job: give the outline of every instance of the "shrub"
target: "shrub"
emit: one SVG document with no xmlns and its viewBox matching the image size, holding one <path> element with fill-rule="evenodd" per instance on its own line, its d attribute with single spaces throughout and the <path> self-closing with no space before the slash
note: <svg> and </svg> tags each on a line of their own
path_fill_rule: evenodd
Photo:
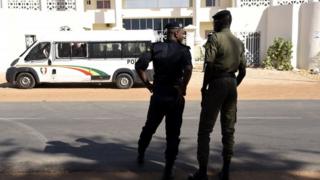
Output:
<svg viewBox="0 0 320 180">
<path fill-rule="evenodd" d="M 265 60 L 264 58 L 263 64 L 265 68 L 269 68 L 274 69 L 272 68 L 279 70 L 292 70 L 293 68 L 291 64 L 292 50 L 292 45 L 291 41 L 283 39 L 284 38 L 276 38 L 273 42 L 273 44 L 269 47 L 267 51 L 267 56 Z"/>
</svg>

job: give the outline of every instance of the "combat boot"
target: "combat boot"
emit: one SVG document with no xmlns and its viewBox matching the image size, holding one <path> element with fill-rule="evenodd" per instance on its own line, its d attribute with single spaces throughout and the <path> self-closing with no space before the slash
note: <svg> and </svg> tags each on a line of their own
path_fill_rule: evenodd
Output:
<svg viewBox="0 0 320 180">
<path fill-rule="evenodd" d="M 208 178 L 207 173 L 203 172 L 200 172 L 199 170 L 195 172 L 195 173 L 188 176 L 188 180 L 208 180 Z"/>
<path fill-rule="evenodd" d="M 137 159 L 137 163 L 138 165 L 143 166 L 145 161 L 144 157 L 144 153 L 138 153 Z"/>
<path fill-rule="evenodd" d="M 173 168 L 173 163 L 168 163 L 170 164 L 166 164 L 166 167 L 165 165 L 164 171 L 162 176 L 162 180 L 172 180 L 174 179 Z"/>
<path fill-rule="evenodd" d="M 220 180 L 229 180 L 229 172 L 231 160 L 229 159 L 224 159 L 223 167 L 220 173 L 219 172 L 219 176 Z"/>
</svg>

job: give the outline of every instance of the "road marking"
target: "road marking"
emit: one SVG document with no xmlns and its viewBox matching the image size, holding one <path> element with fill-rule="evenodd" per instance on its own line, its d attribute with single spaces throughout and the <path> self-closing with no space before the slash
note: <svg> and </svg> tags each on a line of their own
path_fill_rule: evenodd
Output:
<svg viewBox="0 0 320 180">
<path fill-rule="evenodd" d="M 9 118 L 3 119 L 5 118 L 0 118 L 0 122 L 1 121 L 5 122 L 10 123 L 19 127 L 27 131 L 25 132 L 28 133 L 33 136 L 37 137 L 41 142 L 41 143 L 46 144 L 48 141 L 48 139 L 42 134 L 38 131 L 36 130 L 32 127 L 20 122 L 16 121 L 12 121 L 13 119 L 12 117 L 11 120 Z M 14 118 L 17 119 L 23 119 L 21 118 Z"/>
<path fill-rule="evenodd" d="M 32 120 L 43 119 L 45 118 L 33 117 L 0 117 L 0 120 Z"/>
<path fill-rule="evenodd" d="M 238 119 L 250 119 L 265 120 L 283 120 L 298 119 L 302 119 L 302 117 L 285 116 L 264 116 L 266 117 L 262 116 L 254 116 L 252 117 L 238 117 Z"/>
<path fill-rule="evenodd" d="M 302 119 L 302 117 L 285 116 L 284 116 L 250 116 L 246 117 L 237 117 L 237 119 L 249 119 L 264 120 L 285 120 L 296 119 L 294 120 L 298 119 Z M 200 117 L 200 116 L 198 117 L 183 117 L 183 119 L 199 119 Z"/>
<path fill-rule="evenodd" d="M 247 119 L 266 120 L 288 120 L 293 119 L 297 120 L 298 119 L 302 119 L 302 117 L 284 116 L 250 116 L 246 117 L 238 117 L 238 119 Z M 120 119 L 124 119 L 126 118 L 118 117 L 74 117 L 70 117 L 70 119 L 75 120 L 89 120 L 87 119 L 94 120 L 109 120 Z M 45 119 L 47 118 L 33 117 L 0 117 L 0 120 L 36 120 Z M 183 117 L 183 119 L 199 119 L 200 115 L 198 118 L 198 116 L 196 117 Z"/>
</svg>

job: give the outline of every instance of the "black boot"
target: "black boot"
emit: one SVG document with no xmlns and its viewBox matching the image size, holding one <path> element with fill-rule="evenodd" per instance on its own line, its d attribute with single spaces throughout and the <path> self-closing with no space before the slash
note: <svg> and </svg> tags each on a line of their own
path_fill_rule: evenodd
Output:
<svg viewBox="0 0 320 180">
<path fill-rule="evenodd" d="M 219 172 L 219 176 L 220 180 L 229 180 L 229 174 L 230 164 L 231 160 L 229 159 L 225 159 L 223 165 L 223 167 L 220 173 Z"/>
<path fill-rule="evenodd" d="M 141 166 L 144 165 L 144 153 L 138 153 L 137 160 L 137 164 Z"/>
<path fill-rule="evenodd" d="M 164 169 L 163 175 L 162 176 L 162 180 L 172 180 L 174 179 L 173 168 L 173 163 L 166 163 L 166 165 Z"/>
<path fill-rule="evenodd" d="M 201 171 L 199 170 L 195 172 L 195 173 L 188 176 L 188 180 L 208 180 L 208 177 L 206 172 L 205 171 Z"/>
</svg>

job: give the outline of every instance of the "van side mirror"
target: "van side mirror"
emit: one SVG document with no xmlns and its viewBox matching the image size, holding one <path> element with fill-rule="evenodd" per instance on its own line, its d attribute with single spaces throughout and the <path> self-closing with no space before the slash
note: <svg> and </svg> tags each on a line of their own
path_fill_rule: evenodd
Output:
<svg viewBox="0 0 320 180">
<path fill-rule="evenodd" d="M 48 65 L 51 66 L 52 62 L 49 58 L 48 61 Z"/>
</svg>

